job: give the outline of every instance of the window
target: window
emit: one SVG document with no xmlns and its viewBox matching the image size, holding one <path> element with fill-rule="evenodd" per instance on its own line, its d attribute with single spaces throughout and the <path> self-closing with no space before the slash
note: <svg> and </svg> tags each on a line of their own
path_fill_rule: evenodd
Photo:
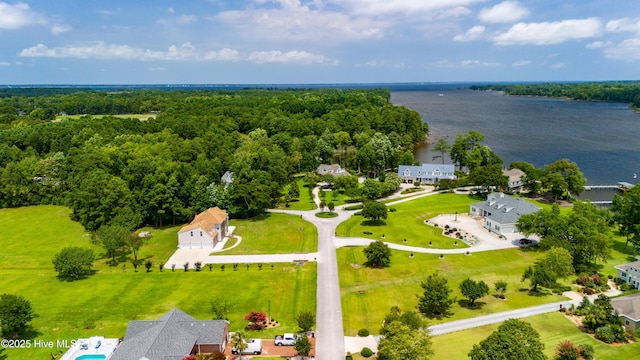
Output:
<svg viewBox="0 0 640 360">
<path fill-rule="evenodd" d="M 630 324 L 629 321 L 630 320 L 625 320 L 625 325 L 629 326 L 628 325 Z"/>
<path fill-rule="evenodd" d="M 625 278 L 627 276 L 625 272 L 622 272 L 621 274 L 621 278 Z"/>
<path fill-rule="evenodd" d="M 204 236 L 203 235 L 203 233 L 201 230 L 200 232 L 200 237 Z"/>
<path fill-rule="evenodd" d="M 190 234 L 191 237 L 193 237 L 193 231 L 191 231 Z"/>
</svg>

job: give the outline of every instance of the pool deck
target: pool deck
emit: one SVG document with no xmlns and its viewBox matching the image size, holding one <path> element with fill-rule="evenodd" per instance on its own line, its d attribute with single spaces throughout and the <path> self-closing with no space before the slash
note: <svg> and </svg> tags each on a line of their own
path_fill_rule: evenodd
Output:
<svg viewBox="0 0 640 360">
<path fill-rule="evenodd" d="M 119 343 L 119 339 L 113 338 L 105 338 L 101 336 L 93 336 L 95 337 L 87 338 L 77 339 L 64 355 L 59 360 L 74 360 L 83 355 L 104 355 L 107 360 L 115 350 Z M 87 345 L 87 349 L 82 349 L 83 344 Z M 97 343 L 100 342 L 100 346 L 96 348 Z"/>
</svg>

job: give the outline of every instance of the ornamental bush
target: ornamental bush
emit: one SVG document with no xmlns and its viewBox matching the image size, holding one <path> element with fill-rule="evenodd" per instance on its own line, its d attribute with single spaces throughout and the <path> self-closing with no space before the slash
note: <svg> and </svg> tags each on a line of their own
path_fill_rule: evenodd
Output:
<svg viewBox="0 0 640 360">
<path fill-rule="evenodd" d="M 363 357 L 368 358 L 372 356 L 373 355 L 373 351 L 369 348 L 368 347 L 364 347 L 361 351 L 360 353 Z"/>
<path fill-rule="evenodd" d="M 362 337 L 366 337 L 370 334 L 368 330 L 369 329 L 363 328 L 358 331 L 358 336 Z"/>
</svg>

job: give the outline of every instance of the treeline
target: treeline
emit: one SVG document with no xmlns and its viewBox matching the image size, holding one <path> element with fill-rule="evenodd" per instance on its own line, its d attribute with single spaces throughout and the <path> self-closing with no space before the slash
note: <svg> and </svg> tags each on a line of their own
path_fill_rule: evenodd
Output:
<svg viewBox="0 0 640 360">
<path fill-rule="evenodd" d="M 566 83 L 515 84 L 503 85 L 492 85 L 472 86 L 471 89 L 476 90 L 492 90 L 503 91 L 509 95 L 546 96 L 546 97 L 567 98 L 572 100 L 593 101 L 603 101 L 629 103 L 636 108 L 640 107 L 640 82 L 632 81 L 622 81 L 620 82 L 590 82 Z"/>
<path fill-rule="evenodd" d="M 131 229 L 144 224 L 159 225 L 189 221 L 195 214 L 213 205 L 224 206 L 234 216 L 250 216 L 274 205 L 282 196 L 283 188 L 292 181 L 292 174 L 314 171 L 320 163 L 340 162 L 345 167 L 374 175 L 403 161 L 412 161 L 411 145 L 424 140 L 427 128 L 417 112 L 390 104 L 390 93 L 386 90 L 257 90 L 235 91 L 160 91 L 143 90 L 123 93 L 98 92 L 94 91 L 36 97 L 11 96 L 0 100 L 1 117 L 12 120 L 0 124 L 0 207 L 12 207 L 50 203 L 71 206 L 73 217 L 91 231 L 106 225 L 118 225 Z M 108 116 L 98 119 L 90 115 L 58 121 L 44 121 L 27 106 L 37 106 L 45 112 L 76 114 L 83 109 L 112 114 L 159 111 L 156 117 L 145 121 Z M 226 187 L 220 181 L 226 171 L 233 171 L 233 182 Z"/>
</svg>

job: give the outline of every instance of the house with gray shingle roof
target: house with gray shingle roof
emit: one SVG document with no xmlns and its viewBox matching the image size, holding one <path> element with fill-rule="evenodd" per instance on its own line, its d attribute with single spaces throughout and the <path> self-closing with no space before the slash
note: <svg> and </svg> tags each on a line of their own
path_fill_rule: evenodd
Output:
<svg viewBox="0 0 640 360">
<path fill-rule="evenodd" d="M 217 351 L 224 352 L 229 339 L 229 322 L 222 320 L 197 320 L 177 308 L 175 308 L 157 320 L 143 321 L 134 320 L 129 322 L 123 341 L 110 358 L 110 360 L 182 360 L 185 356 L 210 353 Z"/>
<path fill-rule="evenodd" d="M 405 183 L 412 184 L 415 182 L 419 182 L 425 184 L 435 184 L 443 179 L 456 180 L 457 178 L 455 174 L 455 166 L 451 164 L 423 164 L 419 166 L 402 165 L 398 167 L 398 177 Z"/>
<path fill-rule="evenodd" d="M 612 306 L 615 312 L 617 312 L 623 324 L 626 328 L 635 332 L 636 330 L 640 329 L 640 293 L 635 293 L 635 294 L 614 298 L 610 300 Z"/>
<path fill-rule="evenodd" d="M 317 169 L 317 171 L 316 171 L 318 175 L 333 175 L 334 177 L 343 176 L 350 176 L 350 173 L 344 169 L 338 164 L 321 164 Z"/>
<path fill-rule="evenodd" d="M 533 213 L 541 209 L 536 206 L 521 198 L 515 198 L 507 196 L 502 193 L 490 193 L 485 201 L 474 203 L 470 205 L 470 214 L 473 216 L 481 216 L 485 219 L 484 227 L 490 231 L 500 235 L 518 232 L 516 224 L 521 215 Z"/>
</svg>

